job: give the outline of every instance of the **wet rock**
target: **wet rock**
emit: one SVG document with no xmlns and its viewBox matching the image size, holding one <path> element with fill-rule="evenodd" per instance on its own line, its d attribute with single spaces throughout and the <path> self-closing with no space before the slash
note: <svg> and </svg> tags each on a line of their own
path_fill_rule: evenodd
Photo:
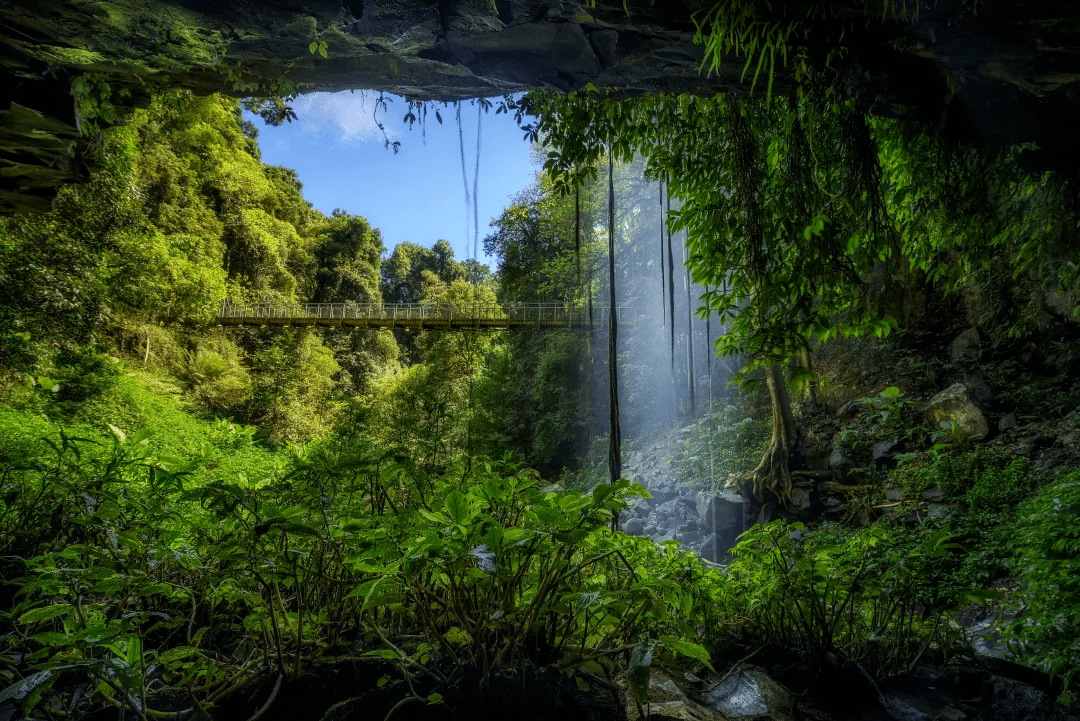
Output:
<svg viewBox="0 0 1080 721">
<path fill-rule="evenodd" d="M 650 719 L 658 721 L 727 721 L 724 717 L 704 706 L 690 699 L 684 691 L 663 671 L 654 667 L 651 671 L 649 690 L 647 701 Z M 626 710 L 627 721 L 639 721 L 639 715 L 636 709 L 636 704 L 624 676 L 616 682 L 623 698 L 623 705 Z"/>
<path fill-rule="evenodd" d="M 793 717 L 793 698 L 784 688 L 774 681 L 758 666 L 744 665 L 727 677 L 721 684 L 707 691 L 704 695 L 708 708 L 720 714 L 729 721 L 752 721 L 768 719 L 770 721 L 790 721 Z"/>
<path fill-rule="evenodd" d="M 1003 432 L 1010 429 L 1017 427 L 1018 421 L 1015 413 L 1008 413 L 999 420 L 998 427 L 999 431 Z"/>
<path fill-rule="evenodd" d="M 987 384 L 981 371 L 976 371 L 964 375 L 964 382 L 975 401 L 985 406 L 989 404 L 993 398 L 993 392 L 989 385 Z"/>
<path fill-rule="evenodd" d="M 831 454 L 828 461 L 828 469 L 840 474 L 843 474 L 850 470 L 854 465 L 848 449 L 838 443 L 834 443 Z"/>
<path fill-rule="evenodd" d="M 837 418 L 845 421 L 852 420 L 866 410 L 866 406 L 860 403 L 856 403 L 855 401 L 849 401 L 840 407 L 837 412 Z"/>
<path fill-rule="evenodd" d="M 989 425 L 984 414 L 963 383 L 957 383 L 938 394 L 932 399 L 926 413 L 927 420 L 936 427 L 943 423 L 956 422 L 960 433 L 966 437 L 985 436 L 989 431 Z"/>
<path fill-rule="evenodd" d="M 939 485 L 931 488 L 927 489 L 922 492 L 922 500 L 938 500 L 942 498 L 943 494 L 942 488 Z"/>
<path fill-rule="evenodd" d="M 708 528 L 727 528 L 742 524 L 748 507 L 748 501 L 733 491 L 726 490 L 718 494 L 698 493 L 696 499 L 696 510 L 697 516 Z"/>
<path fill-rule="evenodd" d="M 966 360 L 977 358 L 981 350 L 981 338 L 976 328 L 972 327 L 957 336 L 949 345 L 949 351 L 950 359 L 955 363 Z"/>
<path fill-rule="evenodd" d="M 808 489 L 799 487 L 792 488 L 790 502 L 789 506 L 790 510 L 799 515 L 804 515 L 808 513 L 811 507 L 812 500 L 811 495 L 812 491 Z"/>
<path fill-rule="evenodd" d="M 946 518 L 951 514 L 951 510 L 948 505 L 939 503 L 929 503 L 927 506 L 927 516 L 930 518 L 937 518 L 942 519 Z"/>
<path fill-rule="evenodd" d="M 885 494 L 886 500 L 892 502 L 901 501 L 905 498 L 902 489 L 891 487 L 886 489 Z"/>
<path fill-rule="evenodd" d="M 623 528 L 624 532 L 630 535 L 640 536 L 645 535 L 645 528 L 644 524 L 640 518 L 632 518 L 626 522 Z"/>
<path fill-rule="evenodd" d="M 896 456 L 906 451 L 906 443 L 903 441 L 894 441 L 890 442 L 883 442 L 875 444 L 872 449 L 872 458 L 876 468 L 879 470 L 884 470 L 893 468 L 897 466 Z"/>
</svg>

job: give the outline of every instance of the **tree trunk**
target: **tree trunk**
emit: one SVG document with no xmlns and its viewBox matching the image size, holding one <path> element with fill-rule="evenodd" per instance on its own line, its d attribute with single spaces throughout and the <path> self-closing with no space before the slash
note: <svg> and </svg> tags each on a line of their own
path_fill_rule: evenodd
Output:
<svg viewBox="0 0 1080 721">
<path fill-rule="evenodd" d="M 771 441 L 759 465 L 752 474 L 754 496 L 760 503 L 766 500 L 766 491 L 772 493 L 780 503 L 786 505 L 791 499 L 791 475 L 789 465 L 789 460 L 796 447 L 798 440 L 798 434 L 782 369 L 779 364 L 773 364 L 766 368 L 766 381 L 769 393 L 772 417 Z"/>
<path fill-rule="evenodd" d="M 617 332 L 617 316 L 615 278 L 615 248 L 614 235 L 615 231 L 614 212 L 613 157 L 609 146 L 609 199 L 608 209 L 609 231 L 608 235 L 609 265 L 609 303 L 610 307 L 609 318 L 609 390 L 610 394 L 609 437 L 609 459 L 610 479 L 613 484 L 622 476 L 621 459 L 621 437 L 619 421 L 618 385 Z M 613 517 L 613 531 L 618 529 L 618 516 Z"/>
</svg>

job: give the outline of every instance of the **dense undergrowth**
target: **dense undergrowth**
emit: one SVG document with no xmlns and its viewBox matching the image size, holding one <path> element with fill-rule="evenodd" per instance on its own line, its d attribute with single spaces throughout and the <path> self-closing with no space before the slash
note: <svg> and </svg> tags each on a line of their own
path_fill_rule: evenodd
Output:
<svg viewBox="0 0 1080 721">
<path fill-rule="evenodd" d="M 58 427 L 28 413 L 5 412 L 0 474 L 4 512 L 0 518 L 7 592 L 5 674 L 12 683 L 0 696 L 17 701 L 23 712 L 83 714 L 102 702 L 155 718 L 155 699 L 178 688 L 190 693 L 192 707 L 178 717 L 212 710 L 230 694 L 263 675 L 293 677 L 312 659 L 349 639 L 368 638 L 372 652 L 409 674 L 435 674 L 443 685 L 460 681 L 456 673 L 443 677 L 430 662 L 450 659 L 456 669 L 479 668 L 485 677 L 538 663 L 586 678 L 610 674 L 610 659 L 628 654 L 639 644 L 709 662 L 698 639 L 704 623 L 718 623 L 711 597 L 719 576 L 683 552 L 609 531 L 612 517 L 640 487 L 599 485 L 591 494 L 544 492 L 536 474 L 506 461 L 476 461 L 432 478 L 361 445 L 338 437 L 293 450 L 281 474 L 256 475 L 251 466 L 233 476 L 216 474 L 215 459 L 167 454 L 164 447 L 195 443 L 250 455 L 258 449 L 247 434 L 223 444 L 218 425 L 186 418 L 176 410 L 153 416 L 164 425 L 129 435 L 113 425 L 107 437 L 87 429 Z M 402 651 L 402 637 L 423 639 Z"/>
</svg>

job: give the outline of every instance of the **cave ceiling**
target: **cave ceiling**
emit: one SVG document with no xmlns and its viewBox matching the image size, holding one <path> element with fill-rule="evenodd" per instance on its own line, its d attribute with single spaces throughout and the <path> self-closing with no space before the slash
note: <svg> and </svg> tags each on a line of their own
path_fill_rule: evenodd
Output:
<svg viewBox="0 0 1080 721">
<path fill-rule="evenodd" d="M 275 0 L 41 0 L 0 2 L 0 210 L 45 209 L 59 185 L 87 177 L 79 149 L 91 143 L 76 117 L 71 81 L 88 73 L 108 85 L 115 101 L 120 88 L 128 90 L 127 106 L 144 103 L 150 88 L 166 86 L 236 95 L 364 89 L 389 92 L 415 99 L 450 101 L 541 88 L 569 91 L 591 84 L 627 95 L 661 92 L 749 93 L 750 77 L 742 77 L 743 60 L 732 58 L 713 74 L 701 73 L 702 49 L 693 43 L 692 13 L 705 4 L 681 0 L 636 0 L 625 13 L 621 0 L 595 3 L 553 0 L 363 0 L 291 2 Z M 830 65 L 828 83 L 871 113 L 932 124 L 954 139 L 989 148 L 1027 142 L 1027 162 L 1034 168 L 1072 170 L 1080 160 L 1080 141 L 1074 127 L 1080 104 L 1080 10 L 1075 2 L 923 1 L 916 17 L 897 24 L 865 23 L 865 31 L 846 31 L 844 57 Z M 820 32 L 806 41 L 810 52 L 824 53 L 834 39 Z M 794 88 L 788 71 L 777 72 L 776 92 Z M 326 57 L 310 51 L 311 42 L 326 42 Z"/>
</svg>

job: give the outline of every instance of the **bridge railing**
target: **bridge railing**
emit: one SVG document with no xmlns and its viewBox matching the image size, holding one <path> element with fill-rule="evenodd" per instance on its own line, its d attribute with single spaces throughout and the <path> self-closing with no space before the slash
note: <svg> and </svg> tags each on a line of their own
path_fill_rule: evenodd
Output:
<svg viewBox="0 0 1080 721">
<path fill-rule="evenodd" d="M 552 302 L 499 304 L 489 303 L 463 304 L 374 304 L 352 303 L 292 304 L 269 302 L 241 304 L 225 300 L 220 307 L 219 319 L 254 320 L 352 320 L 357 321 L 447 324 L 490 323 L 583 326 L 599 326 L 607 324 L 610 311 L 609 306 L 596 305 L 591 308 Z M 632 311 L 628 306 L 618 306 L 616 310 L 620 322 L 632 322 Z"/>
</svg>

